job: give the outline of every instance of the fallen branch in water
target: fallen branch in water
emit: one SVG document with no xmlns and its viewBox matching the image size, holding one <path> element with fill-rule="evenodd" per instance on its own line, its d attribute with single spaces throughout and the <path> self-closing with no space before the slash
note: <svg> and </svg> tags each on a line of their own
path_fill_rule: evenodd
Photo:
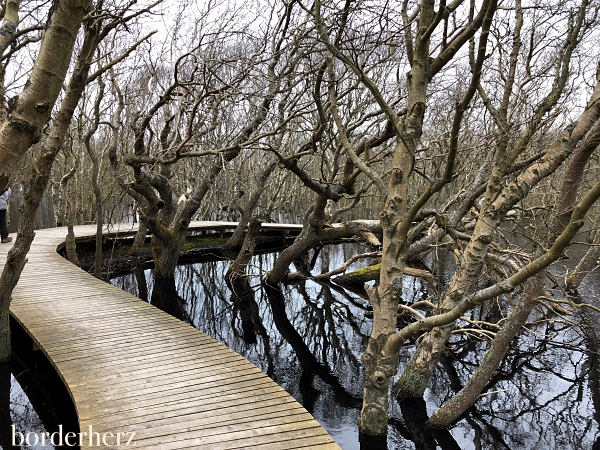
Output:
<svg viewBox="0 0 600 450">
<path fill-rule="evenodd" d="M 316 276 L 315 279 L 327 279 L 334 275 L 345 272 L 345 271 L 351 264 L 360 259 L 366 258 L 370 258 L 381 257 L 381 252 L 372 252 L 359 254 L 355 255 L 339 267 L 335 269 L 325 273 Z"/>
<path fill-rule="evenodd" d="M 381 263 L 366 267 L 337 277 L 333 281 L 338 284 L 343 285 L 352 285 L 365 283 L 369 281 L 378 280 L 381 268 Z M 429 271 L 405 266 L 403 270 L 404 275 L 422 278 L 428 281 L 433 281 L 434 279 L 433 274 Z"/>
</svg>

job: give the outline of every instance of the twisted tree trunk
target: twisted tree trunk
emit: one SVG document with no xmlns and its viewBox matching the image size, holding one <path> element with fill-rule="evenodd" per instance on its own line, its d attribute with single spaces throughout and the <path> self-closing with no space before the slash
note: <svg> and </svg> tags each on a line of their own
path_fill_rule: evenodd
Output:
<svg viewBox="0 0 600 450">
<path fill-rule="evenodd" d="M 73 264 L 79 266 L 79 262 L 77 253 L 76 248 L 76 244 L 74 230 L 74 218 L 75 206 L 72 202 L 67 199 L 68 207 L 66 215 L 67 229 L 67 234 L 65 242 L 65 248 L 67 260 L 68 260 Z"/>
<path fill-rule="evenodd" d="M 57 7 L 52 14 L 49 26 L 46 31 L 31 75 L 14 109 L 0 128 L 0 189 L 4 190 L 8 176 L 25 152 L 39 139 L 43 128 L 50 117 L 51 112 L 62 87 L 71 59 L 76 37 L 84 16 L 90 5 L 90 0 L 65 0 L 56 3 Z M 21 209 L 19 229 L 15 244 L 9 252 L 0 281 L 0 362 L 9 360 L 11 355 L 10 338 L 10 329 L 8 320 L 11 294 L 19 279 L 25 264 L 25 258 L 35 235 L 33 229 L 36 212 L 50 175 L 50 170 L 55 157 L 61 147 L 75 109 L 85 86 L 90 61 L 82 58 L 72 77 L 67 92 L 41 155 L 36 164 L 37 170 L 33 175 Z"/>
<path fill-rule="evenodd" d="M 252 215 L 266 187 L 266 183 L 271 173 L 277 166 L 277 161 L 275 160 L 269 164 L 261 174 L 258 182 L 258 186 L 251 196 L 246 206 L 241 209 L 242 214 L 237 226 L 232 235 L 225 245 L 224 248 L 228 249 L 237 248 L 242 242 L 244 238 L 244 233 L 251 220 Z"/>
<path fill-rule="evenodd" d="M 230 265 L 225 276 L 228 284 L 233 283 L 238 279 L 242 277 L 246 274 L 246 268 L 254 253 L 254 249 L 256 245 L 256 237 L 262 224 L 261 221 L 254 217 L 252 217 L 249 222 L 248 228 L 243 245 L 234 261 Z"/>
</svg>

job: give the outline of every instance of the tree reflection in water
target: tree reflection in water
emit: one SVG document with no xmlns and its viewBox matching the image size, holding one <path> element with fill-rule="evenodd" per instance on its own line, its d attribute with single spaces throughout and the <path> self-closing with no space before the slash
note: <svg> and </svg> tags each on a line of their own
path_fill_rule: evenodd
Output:
<svg viewBox="0 0 600 450">
<path fill-rule="evenodd" d="M 362 378 L 360 358 L 367 343 L 371 325 L 367 300 L 329 283 L 306 280 L 277 289 L 262 287 L 259 275 L 268 270 L 274 258 L 271 253 L 254 256 L 249 267 L 251 276 L 229 288 L 224 280 L 228 262 L 216 261 L 179 266 L 174 284 L 160 287 L 168 295 L 157 301 L 150 270 L 113 279 L 113 284 L 135 295 L 152 298 L 152 302 L 227 345 L 258 366 L 292 395 L 321 422 L 343 449 L 374 448 L 373 443 L 359 442 L 357 424 L 362 398 Z M 590 449 L 599 437 L 597 418 L 598 382 L 590 373 L 598 374 L 598 359 L 584 350 L 589 341 L 581 331 L 548 321 L 521 335 L 486 390 L 487 394 L 449 430 L 431 430 L 425 424 L 428 415 L 460 389 L 477 366 L 486 344 L 462 338 L 456 339 L 437 370 L 423 400 L 415 399 L 392 406 L 387 448 L 449 449 Z M 340 265 L 357 250 L 347 244 L 322 248 L 312 273 L 324 272 Z M 405 300 L 414 301 L 425 293 L 419 280 L 405 276 Z M 409 346 L 404 351 L 400 361 L 406 361 L 412 350 Z"/>
<path fill-rule="evenodd" d="M 34 407 L 25 393 L 22 387 L 14 377 L 12 373 L 11 363 L 0 363 L 0 448 L 7 450 L 12 449 L 21 449 L 20 445 L 13 445 L 13 425 L 16 432 L 23 433 L 25 436 L 30 433 L 34 433 L 39 436 L 47 430 Z M 16 443 L 20 443 L 20 439 L 17 436 Z M 46 446 L 42 448 L 55 448 L 51 446 Z M 30 442 L 35 442 L 32 436 Z"/>
<path fill-rule="evenodd" d="M 0 364 L 0 449 L 53 449 L 54 447 L 46 440 L 45 445 L 35 445 L 35 436 L 41 439 L 42 433 L 49 433 L 53 435 L 54 442 L 59 443 L 59 435 L 61 431 L 64 439 L 65 434 L 79 432 L 76 412 L 64 384 L 49 362 L 41 352 L 33 350 L 32 340 L 14 321 L 11 325 L 13 341 L 13 359 L 8 363 Z M 29 446 L 26 440 L 22 446 L 13 445 L 13 425 L 15 431 L 29 437 Z M 18 434 L 14 442 L 19 445 L 21 438 Z M 72 446 L 74 450 L 80 446 Z"/>
</svg>

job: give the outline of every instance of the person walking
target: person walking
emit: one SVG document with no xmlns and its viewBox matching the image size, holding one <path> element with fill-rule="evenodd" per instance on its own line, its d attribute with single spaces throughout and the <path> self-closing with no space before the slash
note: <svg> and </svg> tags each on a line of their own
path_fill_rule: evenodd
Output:
<svg viewBox="0 0 600 450">
<path fill-rule="evenodd" d="M 11 190 L 9 187 L 0 197 L 0 229 L 1 243 L 7 243 L 12 241 L 12 237 L 8 237 L 8 225 L 7 221 L 8 205 L 8 201 L 11 195 Z"/>
</svg>

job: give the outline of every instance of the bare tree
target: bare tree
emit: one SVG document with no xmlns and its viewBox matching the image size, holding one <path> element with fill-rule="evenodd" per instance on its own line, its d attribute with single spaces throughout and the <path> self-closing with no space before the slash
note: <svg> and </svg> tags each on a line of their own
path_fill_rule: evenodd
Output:
<svg viewBox="0 0 600 450">
<path fill-rule="evenodd" d="M 6 109 L 0 131 L 0 163 L 2 167 L 0 177 L 0 188 L 3 192 L 7 187 L 10 174 L 24 153 L 40 138 L 42 130 L 48 120 L 59 93 L 69 65 L 79 27 L 90 2 L 84 1 L 64 1 L 56 4 L 57 8 L 49 13 L 49 23 L 40 47 L 39 54 L 28 82 L 19 97 L 16 105 L 11 110 Z M 9 316 L 10 297 L 24 266 L 24 257 L 33 238 L 33 232 L 28 237 L 17 240 L 7 259 L 0 281 L 0 361 L 8 361 L 11 356 Z M 18 21 L 19 2 L 13 1 L 8 3 L 5 13 L 5 25 L 16 28 Z"/>
<path fill-rule="evenodd" d="M 140 77 L 139 82 L 155 85 L 167 83 L 167 87 L 149 104 L 131 115 L 135 118 L 130 124 L 133 142 L 131 153 L 122 160 L 132 169 L 134 182 L 129 185 L 143 199 L 141 219 L 152 235 L 152 245 L 156 277 L 172 277 L 190 222 L 198 212 L 203 201 L 213 189 L 217 178 L 243 151 L 251 149 L 264 139 L 274 134 L 269 117 L 274 100 L 281 88 L 279 72 L 284 72 L 287 68 L 278 66 L 288 46 L 294 47 L 294 42 L 289 43 L 288 30 L 292 6 L 285 6 L 272 29 L 266 34 L 258 35 L 245 24 L 237 24 L 242 30 L 230 29 L 227 23 L 210 23 L 215 17 L 209 13 L 214 5 L 207 5 L 202 21 L 207 21 L 207 27 L 195 31 L 199 45 L 178 56 L 173 67 L 155 66 L 150 68 L 151 78 Z"/>
<path fill-rule="evenodd" d="M 395 388 L 400 397 L 421 396 L 455 325 L 455 319 L 483 302 L 512 291 L 555 261 L 581 225 L 581 221 L 598 196 L 594 187 L 577 203 L 566 208 L 568 216 L 547 248 L 528 262 L 516 265 L 514 272 L 491 287 L 477 289 L 488 258 L 495 258 L 490 249 L 507 214 L 547 177 L 555 173 L 580 142 L 595 142 L 596 92 L 576 123 L 559 132 L 551 145 L 536 152 L 536 140 L 553 125 L 561 97 L 567 95 L 574 55 L 596 19 L 596 11 L 585 0 L 571 10 L 558 10 L 553 26 L 565 26 L 566 34 L 551 46 L 538 38 L 548 19 L 538 10 L 526 10 L 519 2 L 499 15 L 496 1 L 441 3 L 437 8 L 434 1 L 404 2 L 394 35 L 389 26 L 394 12 L 372 5 L 362 7 L 348 0 L 342 11 L 350 20 L 336 21 L 337 8 L 316 1 L 314 15 L 320 38 L 329 53 L 327 64 L 330 80 L 331 111 L 343 147 L 354 166 L 377 186 L 384 197 L 381 218 L 383 233 L 382 263 L 378 286 L 368 289 L 374 312 L 373 330 L 363 361 L 365 368 L 365 395 L 359 428 L 367 435 L 385 435 L 387 428 L 389 386 L 398 369 L 398 353 L 407 338 L 424 335 Z M 336 91 L 332 88 L 339 79 L 335 61 L 352 70 L 360 83 L 369 91 L 395 130 L 396 142 L 391 174 L 386 188 L 383 177 L 357 158 L 344 134 L 342 117 L 336 109 Z M 441 242 L 459 249 L 458 267 L 451 281 L 439 293 L 438 303 L 412 307 L 399 304 L 402 297 L 402 276 L 407 258 L 426 251 Z M 382 83 L 375 82 L 367 58 L 357 50 L 349 36 L 361 30 L 357 11 L 368 14 L 370 6 L 383 17 L 378 48 L 396 44 L 402 36 L 408 70 L 405 86 L 395 91 L 406 94 L 398 108 Z M 486 138 L 494 149 L 485 155 L 476 177 L 458 171 L 470 163 L 469 141 L 477 139 L 489 125 L 472 115 L 484 105 L 497 137 Z M 523 298 L 523 312 L 514 312 L 525 321 L 539 291 L 538 279 L 529 283 Z M 447 104 L 452 118 L 442 136 L 437 137 L 434 119 Z M 415 322 L 397 332 L 396 318 L 399 307 L 413 314 Z M 454 83 L 454 103 L 444 103 L 444 83 Z M 447 72 L 459 69 L 461 61 L 469 69 L 463 79 L 449 78 Z M 529 42 L 522 44 L 526 11 L 530 14 Z M 510 24 L 512 40 L 507 52 L 503 21 Z M 536 56 L 542 52 L 556 52 L 551 65 Z M 466 175 L 471 187 L 458 191 L 456 181 Z M 539 103 L 528 104 L 528 92 L 543 95 Z M 441 200 L 447 203 L 425 211 L 424 206 Z M 338 29 L 345 39 L 331 39 L 332 30 Z M 491 37 L 498 52 L 487 53 Z M 513 337 L 498 335 L 497 346 Z M 430 229 L 428 236 L 420 238 L 423 229 Z M 476 209 L 473 220 L 466 218 Z"/>
<path fill-rule="evenodd" d="M 65 140 L 73 116 L 86 85 L 125 56 L 118 57 L 94 73 L 89 72 L 97 46 L 102 39 L 125 23 L 148 11 L 142 8 L 127 15 L 129 4 L 115 14 L 106 14 L 102 2 L 96 5 L 98 9 L 92 9 L 90 2 L 72 1 L 57 1 L 49 13 L 49 19 L 37 58 L 28 81 L 13 108 L 9 109 L 0 131 L 0 157 L 3 171 L 14 167 L 24 152 L 41 137 L 42 130 L 49 118 L 67 73 L 79 28 L 84 23 L 84 36 L 78 51 L 77 61 L 59 108 L 47 137 L 41 142 L 39 155 L 35 156 L 32 173 L 21 212 L 18 236 L 13 247 L 9 252 L 0 281 L 0 360 L 10 360 L 10 332 L 8 319 L 11 294 L 17 283 L 26 261 L 25 257 L 35 236 L 33 229 L 35 214 L 50 176 L 52 165 Z M 9 175 L 6 171 L 0 177 L 5 186 Z"/>
</svg>

